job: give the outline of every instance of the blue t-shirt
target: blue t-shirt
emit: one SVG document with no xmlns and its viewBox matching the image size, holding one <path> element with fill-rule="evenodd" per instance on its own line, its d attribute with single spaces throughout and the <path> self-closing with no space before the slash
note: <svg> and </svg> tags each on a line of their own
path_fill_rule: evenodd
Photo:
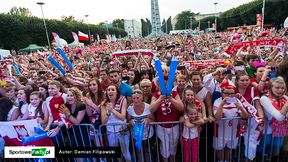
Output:
<svg viewBox="0 0 288 162">
<path fill-rule="evenodd" d="M 132 87 L 129 85 L 123 82 L 121 82 L 120 89 L 121 96 L 130 97 L 132 96 L 133 90 L 132 92 Z"/>
</svg>

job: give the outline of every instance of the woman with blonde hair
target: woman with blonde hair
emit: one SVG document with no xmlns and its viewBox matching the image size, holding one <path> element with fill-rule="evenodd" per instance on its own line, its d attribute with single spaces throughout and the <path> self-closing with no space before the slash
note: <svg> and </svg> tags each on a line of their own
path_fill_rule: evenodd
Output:
<svg viewBox="0 0 288 162">
<path fill-rule="evenodd" d="M 75 87 L 74 87 L 67 89 L 67 101 L 65 105 L 60 105 L 60 112 L 64 114 L 67 120 L 68 119 L 74 125 L 85 124 L 89 124 L 89 119 L 86 113 L 86 105 L 81 101 L 82 95 L 80 90 Z M 89 143 L 89 138 L 87 130 L 83 127 L 74 126 L 72 129 L 73 130 L 69 129 L 70 138 L 72 146 L 89 146 L 90 142 Z"/>
<path fill-rule="evenodd" d="M 153 97 L 152 88 L 152 82 L 148 79 L 143 79 L 140 83 L 140 89 L 142 90 L 143 94 L 143 101 L 146 103 L 150 104 L 151 103 L 152 95 Z"/>
</svg>

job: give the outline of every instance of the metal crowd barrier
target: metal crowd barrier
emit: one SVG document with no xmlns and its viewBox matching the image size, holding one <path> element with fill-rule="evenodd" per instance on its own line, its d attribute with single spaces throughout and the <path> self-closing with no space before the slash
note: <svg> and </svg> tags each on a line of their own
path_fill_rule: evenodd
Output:
<svg viewBox="0 0 288 162">
<path fill-rule="evenodd" d="M 95 147 L 107 147 L 110 143 L 114 146 L 122 146 L 121 149 L 126 149 L 119 159 L 107 158 L 93 158 L 89 157 L 79 158 L 66 158 L 56 157 L 56 159 L 43 159 L 43 161 L 71 161 L 112 162 L 120 160 L 125 161 L 129 160 L 135 162 L 159 162 L 163 161 L 163 154 L 168 152 L 164 150 L 169 150 L 169 154 L 175 155 L 171 157 L 173 161 L 177 161 L 185 162 L 184 157 L 184 153 L 185 151 L 189 153 L 189 162 L 192 161 L 195 156 L 191 151 L 192 147 L 192 143 L 189 143 L 189 148 L 184 150 L 182 135 L 183 135 L 183 123 L 179 121 L 173 122 L 151 122 L 144 128 L 148 130 L 147 139 L 142 142 L 142 147 L 139 151 L 135 146 L 135 139 L 133 136 L 133 129 L 130 123 L 121 124 L 117 123 L 113 124 L 102 124 L 97 131 L 92 124 L 81 124 L 68 129 L 63 127 L 58 135 L 52 138 L 56 148 L 60 146 L 77 147 L 84 146 Z M 251 118 L 245 120 L 238 117 L 236 118 L 224 118 L 218 121 L 211 123 L 207 123 L 198 127 L 199 136 L 197 140 L 198 146 L 197 150 L 198 154 L 197 162 L 223 161 L 229 157 L 228 161 L 247 162 L 249 161 L 247 157 L 253 148 L 256 152 L 255 157 L 252 161 L 263 162 L 271 161 L 272 162 L 288 162 L 288 154 L 281 154 L 285 157 L 279 157 L 280 149 L 273 150 L 273 137 L 262 136 L 261 141 L 264 151 L 259 151 L 259 144 L 253 143 L 253 138 L 255 138 L 255 132 L 251 129 L 246 128 L 252 128 L 253 123 Z M 216 131 L 220 134 L 226 137 L 218 140 L 215 140 Z M 172 143 L 166 144 L 161 143 L 163 140 L 167 142 L 167 138 L 175 139 Z M 36 161 L 32 159 L 16 159 L 19 161 Z M 268 123 L 267 121 L 263 133 L 266 135 Z M 223 150 L 227 150 L 227 148 L 233 148 L 233 151 L 220 151 Z M 172 127 L 174 129 L 162 129 L 166 126 Z M 222 130 L 219 130 L 219 125 L 223 124 Z M 153 129 L 153 134 L 149 134 L 151 129 Z M 241 135 L 238 130 L 244 130 Z M 225 127 L 225 124 L 230 124 L 229 127 Z M 276 156 L 272 157 L 274 152 L 276 152 Z M 120 127 L 121 132 L 117 132 Z M 218 151 L 214 148 L 217 146 Z M 110 127 L 108 131 L 106 127 Z M 189 139 L 191 137 L 189 132 Z M 175 142 L 176 146 L 172 144 Z"/>
</svg>

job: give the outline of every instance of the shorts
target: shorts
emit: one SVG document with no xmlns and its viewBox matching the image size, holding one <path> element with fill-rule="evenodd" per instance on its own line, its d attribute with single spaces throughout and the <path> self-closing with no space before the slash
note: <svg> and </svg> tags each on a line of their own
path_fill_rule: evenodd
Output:
<svg viewBox="0 0 288 162">
<path fill-rule="evenodd" d="M 178 141 L 179 139 L 179 125 L 173 126 L 175 127 L 167 128 L 157 125 L 157 130 L 154 131 L 158 133 L 157 134 L 158 138 L 161 140 L 160 147 L 160 151 L 161 155 L 165 158 L 170 158 L 168 157 L 172 156 L 176 155 Z"/>
<path fill-rule="evenodd" d="M 226 147 L 230 149 L 236 149 L 238 144 L 238 140 L 239 138 L 237 137 L 229 139 L 213 137 L 213 146 L 215 150 L 222 150 Z"/>
</svg>

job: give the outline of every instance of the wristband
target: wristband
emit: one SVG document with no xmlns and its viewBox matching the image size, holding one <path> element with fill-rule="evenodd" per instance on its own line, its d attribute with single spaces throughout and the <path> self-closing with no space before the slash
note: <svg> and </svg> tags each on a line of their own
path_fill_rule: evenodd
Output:
<svg viewBox="0 0 288 162">
<path fill-rule="evenodd" d="M 260 80 L 260 82 L 266 82 L 266 80 Z"/>
<path fill-rule="evenodd" d="M 69 119 L 71 115 L 71 114 L 70 112 L 67 116 L 67 119 Z"/>
</svg>

